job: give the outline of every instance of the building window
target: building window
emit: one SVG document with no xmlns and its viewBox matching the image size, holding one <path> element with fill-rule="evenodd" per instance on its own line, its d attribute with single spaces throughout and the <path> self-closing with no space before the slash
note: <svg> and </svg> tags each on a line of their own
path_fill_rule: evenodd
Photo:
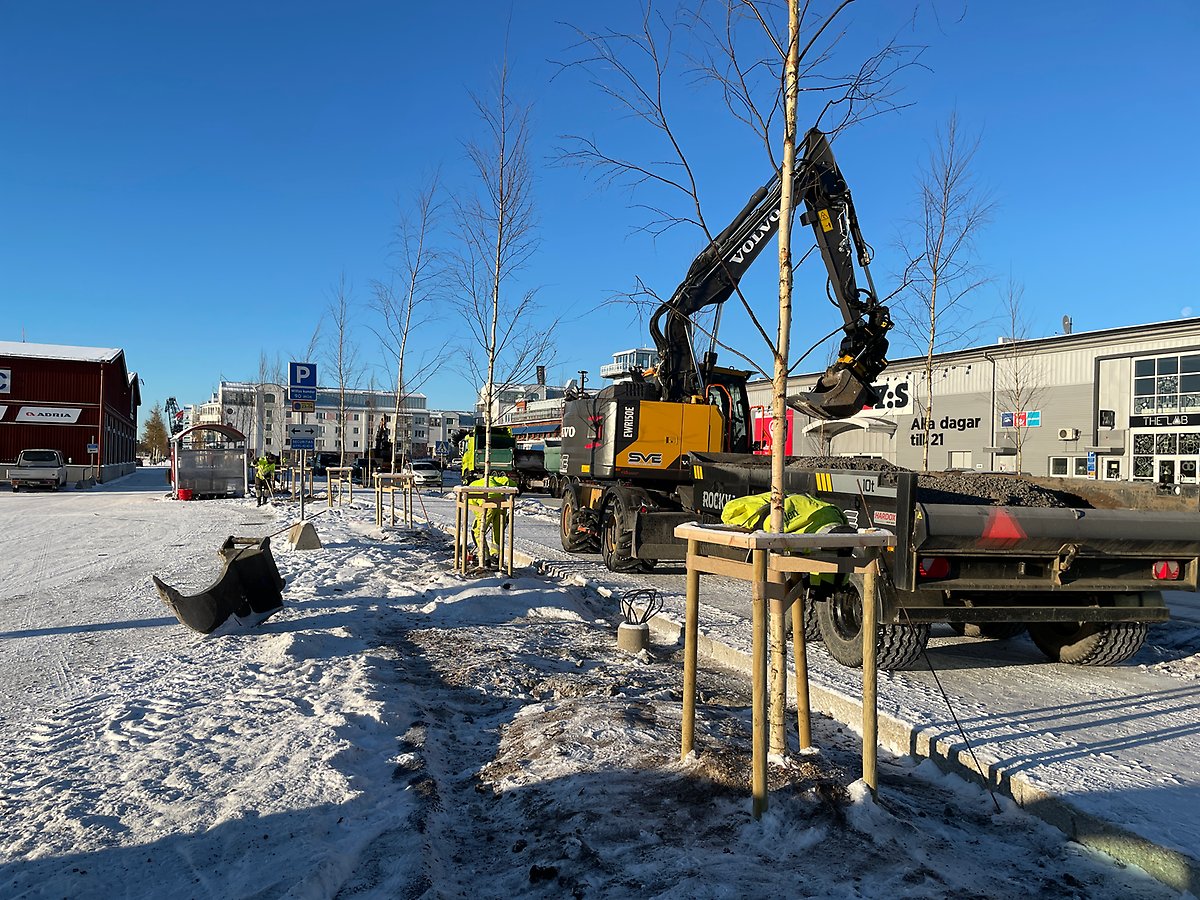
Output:
<svg viewBox="0 0 1200 900">
<path fill-rule="evenodd" d="M 267 437 L 265 440 L 265 444 L 268 446 L 272 446 L 272 441 L 271 437 Z"/>
<path fill-rule="evenodd" d="M 273 404 L 275 401 L 275 395 L 272 393 L 265 393 L 264 398 L 265 402 Z"/>
<path fill-rule="evenodd" d="M 358 422 L 359 418 L 359 414 L 355 413 L 354 415 L 353 413 L 353 420 Z"/>
<path fill-rule="evenodd" d="M 1135 360 L 1133 376 L 1133 413 L 1141 415 L 1200 411 L 1200 354 L 1174 355 Z"/>
<path fill-rule="evenodd" d="M 358 427 L 354 427 L 353 429 L 353 433 L 355 434 L 359 434 L 360 433 L 360 429 Z M 357 417 L 358 416 L 354 417 L 357 418 Z"/>
<path fill-rule="evenodd" d="M 354 441 L 353 444 L 354 448 L 358 448 L 359 447 L 359 443 L 358 441 Z"/>
<path fill-rule="evenodd" d="M 1067 457 L 1051 457 L 1049 463 L 1049 473 L 1053 476 L 1060 476 L 1065 477 L 1068 471 L 1067 466 Z"/>
<path fill-rule="evenodd" d="M 1074 476 L 1088 477 L 1088 457 L 1074 457 Z"/>
</svg>

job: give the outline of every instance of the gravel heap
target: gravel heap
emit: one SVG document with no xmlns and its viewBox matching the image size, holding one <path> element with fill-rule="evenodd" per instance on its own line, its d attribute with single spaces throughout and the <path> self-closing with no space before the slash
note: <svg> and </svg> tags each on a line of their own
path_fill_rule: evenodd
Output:
<svg viewBox="0 0 1200 900">
<path fill-rule="evenodd" d="M 1016 475 L 998 474 L 985 474 L 962 471 L 918 474 L 917 502 L 932 504 L 955 504 L 1055 508 L 1090 508 L 1092 504 L 1070 492 L 1054 490 L 1029 482 Z M 911 471 L 881 459 L 865 457 L 833 457 L 807 456 L 788 461 L 803 468 L 813 468 L 889 472 Z"/>
</svg>

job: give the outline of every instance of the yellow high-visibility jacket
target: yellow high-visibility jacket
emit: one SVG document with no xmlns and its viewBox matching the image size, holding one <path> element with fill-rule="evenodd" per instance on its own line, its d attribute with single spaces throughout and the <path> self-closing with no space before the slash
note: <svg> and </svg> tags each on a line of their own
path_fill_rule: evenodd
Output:
<svg viewBox="0 0 1200 900">
<path fill-rule="evenodd" d="M 790 494 L 784 498 L 784 533 L 815 533 L 825 526 L 848 524 L 841 510 L 829 503 L 807 494 Z M 770 515 L 770 492 L 735 499 L 725 505 L 722 511 L 722 523 L 753 529 L 768 528 Z"/>
</svg>

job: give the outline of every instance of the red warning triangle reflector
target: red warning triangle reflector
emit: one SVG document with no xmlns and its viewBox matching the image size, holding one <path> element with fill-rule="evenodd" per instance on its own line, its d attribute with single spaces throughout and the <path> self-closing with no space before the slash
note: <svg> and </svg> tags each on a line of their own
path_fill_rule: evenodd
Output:
<svg viewBox="0 0 1200 900">
<path fill-rule="evenodd" d="M 1027 537 L 1026 532 L 1009 512 L 1001 507 L 991 511 L 988 519 L 984 527 L 982 537 L 993 540 L 1018 540 Z"/>
</svg>

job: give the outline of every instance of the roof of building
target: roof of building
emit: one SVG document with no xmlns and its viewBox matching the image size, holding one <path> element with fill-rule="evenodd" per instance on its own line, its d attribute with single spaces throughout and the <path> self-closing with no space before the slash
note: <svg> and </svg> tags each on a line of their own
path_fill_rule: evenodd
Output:
<svg viewBox="0 0 1200 900">
<path fill-rule="evenodd" d="M 118 348 L 101 348 L 5 341 L 0 341 L 0 356 L 106 363 L 112 362 L 124 352 Z"/>
<path fill-rule="evenodd" d="M 1085 345 L 1091 343 L 1115 343 L 1123 339 L 1140 338 L 1150 340 L 1171 331 L 1193 331 L 1200 327 L 1200 317 L 1190 317 L 1149 323 L 1129 325 L 1086 331 L 1073 331 L 1069 333 L 1026 338 L 1012 342 L 1004 341 L 935 352 L 933 356 L 934 364 L 939 365 L 946 361 L 975 356 L 987 359 L 990 355 L 1012 353 L 1015 346 L 1023 350 L 1062 346 L 1069 349 L 1073 344 Z M 890 359 L 884 375 L 889 375 L 899 370 L 915 368 L 926 360 L 924 355 Z M 756 385 L 770 382 L 770 378 L 753 378 L 747 384 Z M 820 372 L 796 373 L 800 378 L 814 378 L 820 376 Z"/>
</svg>

